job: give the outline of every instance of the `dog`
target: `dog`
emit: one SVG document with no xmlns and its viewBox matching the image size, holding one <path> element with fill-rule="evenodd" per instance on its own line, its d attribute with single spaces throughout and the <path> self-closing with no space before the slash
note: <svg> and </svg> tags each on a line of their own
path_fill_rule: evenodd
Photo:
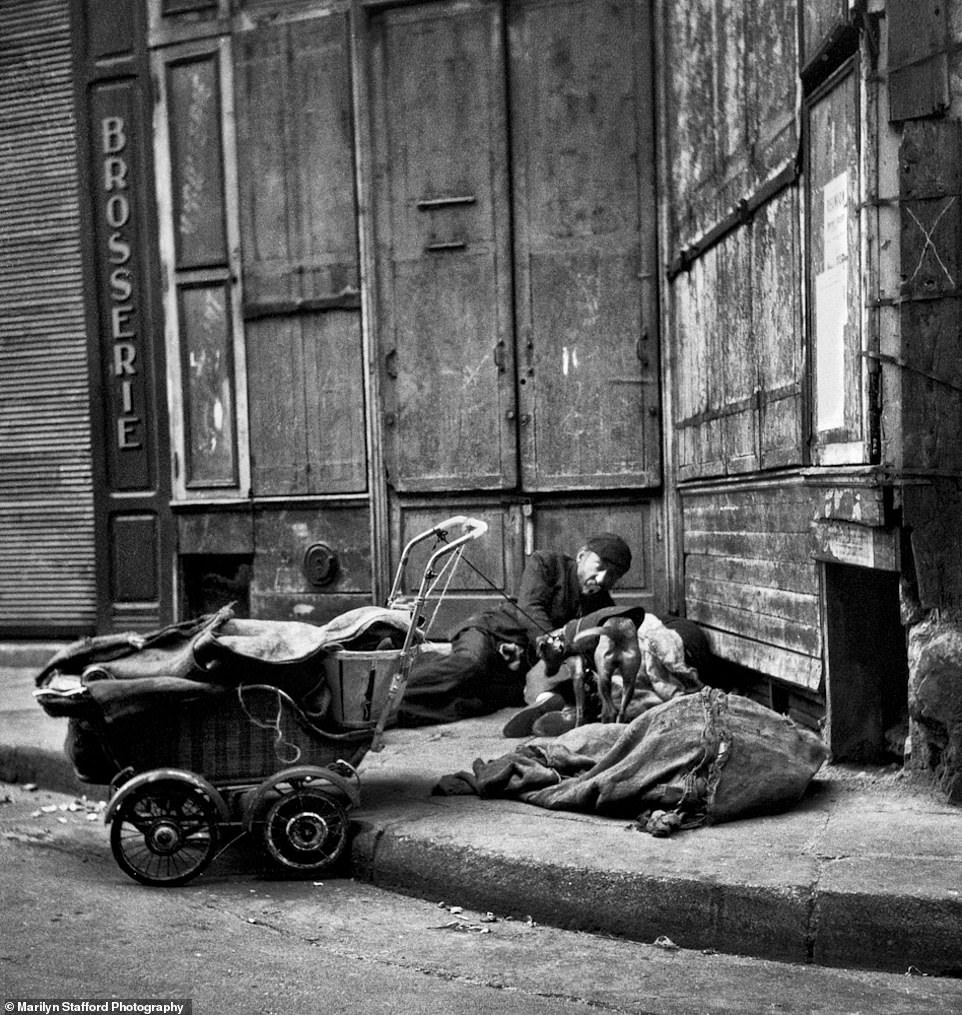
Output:
<svg viewBox="0 0 962 1015">
<path fill-rule="evenodd" d="M 610 617 L 599 626 L 585 629 L 573 637 L 571 647 L 566 646 L 563 632 L 553 632 L 538 639 L 536 645 L 539 656 L 544 660 L 550 672 L 556 672 L 566 660 L 572 673 L 575 701 L 575 726 L 583 725 L 585 712 L 585 677 L 588 672 L 593 673 L 601 708 L 601 723 L 625 722 L 626 712 L 633 696 L 641 664 L 641 654 L 636 626 L 628 617 Z M 620 675 L 623 686 L 620 708 L 615 707 L 612 694 L 612 677 Z"/>
</svg>

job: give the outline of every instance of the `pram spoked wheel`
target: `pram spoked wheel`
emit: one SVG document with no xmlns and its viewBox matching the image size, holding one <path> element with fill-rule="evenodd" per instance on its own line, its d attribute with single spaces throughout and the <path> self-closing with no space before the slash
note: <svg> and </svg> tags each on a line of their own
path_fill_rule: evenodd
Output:
<svg viewBox="0 0 962 1015">
<path fill-rule="evenodd" d="M 264 847 L 272 860 L 283 868 L 304 873 L 320 871 L 331 866 L 344 852 L 349 838 L 349 821 L 343 793 L 320 774 L 293 771 L 281 773 L 267 783 L 265 796 L 270 800 L 275 793 L 279 795 L 268 803 L 256 820 Z"/>
<path fill-rule="evenodd" d="M 217 851 L 219 808 L 208 790 L 189 774 L 168 770 L 160 774 L 146 773 L 121 790 L 113 812 L 110 833 L 111 850 L 119 867 L 133 879 L 150 886 L 177 886 L 185 884 L 208 866 Z"/>
</svg>

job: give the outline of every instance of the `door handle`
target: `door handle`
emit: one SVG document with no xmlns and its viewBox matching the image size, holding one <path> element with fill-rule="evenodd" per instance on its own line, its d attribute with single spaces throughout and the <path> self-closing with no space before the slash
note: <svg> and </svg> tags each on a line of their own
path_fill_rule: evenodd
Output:
<svg viewBox="0 0 962 1015">
<path fill-rule="evenodd" d="M 465 249 L 467 244 L 465 240 L 453 240 L 451 241 L 441 241 L 428 244 L 424 247 L 424 251 L 433 253 Z"/>
<path fill-rule="evenodd" d="M 397 352 L 396 348 L 392 348 L 385 356 L 385 370 L 388 376 L 392 379 L 397 379 L 398 375 L 397 360 Z"/>
<path fill-rule="evenodd" d="M 476 203 L 476 195 L 466 194 L 464 195 L 453 195 L 434 198 L 422 198 L 417 201 L 416 206 L 421 210 L 429 210 L 460 205 L 467 205 Z"/>
</svg>

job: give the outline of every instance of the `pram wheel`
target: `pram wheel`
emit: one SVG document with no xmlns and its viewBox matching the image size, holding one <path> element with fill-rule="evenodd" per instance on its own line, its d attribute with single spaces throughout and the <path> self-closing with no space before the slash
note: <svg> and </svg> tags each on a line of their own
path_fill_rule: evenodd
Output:
<svg viewBox="0 0 962 1015">
<path fill-rule="evenodd" d="M 348 841 L 349 822 L 347 811 L 338 797 L 337 789 L 308 777 L 286 779 L 287 789 L 277 786 L 282 795 L 271 803 L 264 815 L 261 834 L 268 855 L 281 867 L 302 872 L 316 872 L 331 866 L 343 853 Z"/>
<path fill-rule="evenodd" d="M 187 779 L 169 774 L 135 787 L 121 802 L 111 823 L 110 838 L 112 853 L 120 868 L 133 879 L 150 886 L 177 886 L 185 884 L 204 870 L 216 854 L 218 838 L 217 809 L 203 789 Z"/>
</svg>

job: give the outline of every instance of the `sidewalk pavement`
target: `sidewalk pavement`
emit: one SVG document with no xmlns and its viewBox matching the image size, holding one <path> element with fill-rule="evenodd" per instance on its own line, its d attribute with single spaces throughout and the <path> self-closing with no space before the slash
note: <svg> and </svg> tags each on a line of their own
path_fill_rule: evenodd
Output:
<svg viewBox="0 0 962 1015">
<path fill-rule="evenodd" d="M 569 812 L 550 811 L 513 801 L 429 795 L 440 776 L 470 769 L 474 758 L 492 759 L 506 753 L 520 742 L 503 738 L 500 731 L 510 711 L 481 719 L 412 730 L 388 730 L 383 752 L 368 754 L 360 766 L 362 799 L 353 815 L 352 872 L 355 877 L 407 894 L 558 926 L 652 942 L 663 936 L 683 948 L 706 949 L 785 961 L 935 975 L 962 976 L 962 809 L 950 805 L 917 776 L 890 769 L 822 768 L 803 801 L 788 813 L 700 828 L 658 839 L 632 829 L 625 821 Z M 38 667 L 0 665 L 0 779 L 95 797 L 107 790 L 78 782 L 62 749 L 67 720 L 49 718 L 32 698 L 33 676 Z"/>
</svg>

